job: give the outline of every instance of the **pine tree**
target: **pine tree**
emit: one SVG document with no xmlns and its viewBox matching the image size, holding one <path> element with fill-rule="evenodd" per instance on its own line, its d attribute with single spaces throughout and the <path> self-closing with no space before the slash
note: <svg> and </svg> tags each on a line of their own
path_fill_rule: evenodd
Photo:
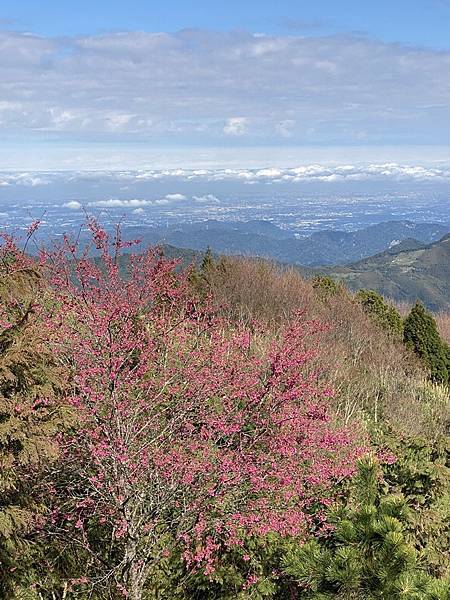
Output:
<svg viewBox="0 0 450 600">
<path fill-rule="evenodd" d="M 449 600 L 449 579 L 437 580 L 427 575 L 421 567 L 416 550 L 407 538 L 406 529 L 408 510 L 402 495 L 383 495 L 379 468 L 376 460 L 368 457 L 360 462 L 358 475 L 355 480 L 351 501 L 335 513 L 332 519 L 335 529 L 326 543 L 315 539 L 294 548 L 284 556 L 284 571 L 296 581 L 301 591 L 300 597 L 311 600 L 342 599 L 348 600 L 384 598 L 391 600 Z"/>
<path fill-rule="evenodd" d="M 203 256 L 201 267 L 202 274 L 205 275 L 214 265 L 214 260 L 212 251 L 210 247 L 211 246 L 208 246 Z"/>
<path fill-rule="evenodd" d="M 189 273 L 189 282 L 192 288 L 203 300 L 208 293 L 210 284 L 209 276 L 212 270 L 215 266 L 213 255 L 211 248 L 208 246 L 202 258 L 202 260 L 199 266 L 195 264 L 191 265 Z"/>
<path fill-rule="evenodd" d="M 439 334 L 435 320 L 421 302 L 417 301 L 404 322 L 404 342 L 410 348 L 421 358 L 430 372 L 430 377 L 432 381 L 446 384 L 449 380 L 449 354 Z"/>
</svg>

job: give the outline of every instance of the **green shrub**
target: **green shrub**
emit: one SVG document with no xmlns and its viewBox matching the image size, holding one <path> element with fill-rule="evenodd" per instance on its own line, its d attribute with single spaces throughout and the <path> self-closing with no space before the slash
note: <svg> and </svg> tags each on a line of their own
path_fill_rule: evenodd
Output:
<svg viewBox="0 0 450 600">
<path fill-rule="evenodd" d="M 411 349 L 421 358 L 430 372 L 430 377 L 432 381 L 446 384 L 449 380 L 449 368 L 450 368 L 448 347 L 442 340 L 439 334 L 435 320 L 431 314 L 427 311 L 422 303 L 418 301 L 407 316 L 404 323 L 404 343 Z"/>
<path fill-rule="evenodd" d="M 315 290 L 322 300 L 326 300 L 336 295 L 343 290 L 343 286 L 332 278 L 328 276 L 316 275 L 312 280 L 312 285 Z"/>
<path fill-rule="evenodd" d="M 396 336 L 401 336 L 403 333 L 403 321 L 397 309 L 392 305 L 386 302 L 382 296 L 374 291 L 368 290 L 360 290 L 355 297 L 356 301 L 361 305 L 363 309 L 373 320 L 390 333 Z"/>
</svg>

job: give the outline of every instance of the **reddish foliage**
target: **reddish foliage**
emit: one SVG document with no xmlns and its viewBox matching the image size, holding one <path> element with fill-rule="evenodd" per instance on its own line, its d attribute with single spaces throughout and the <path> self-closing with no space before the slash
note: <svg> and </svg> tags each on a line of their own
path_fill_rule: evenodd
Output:
<svg viewBox="0 0 450 600">
<path fill-rule="evenodd" d="M 129 258 L 127 277 L 120 273 L 118 255 L 122 242 L 110 242 L 108 234 L 90 220 L 93 244 L 102 257 L 94 263 L 87 248 L 82 253 L 68 238 L 60 250 L 43 255 L 54 291 L 54 304 L 46 306 L 46 321 L 54 352 L 73 374 L 69 401 L 77 412 L 78 430 L 61 438 L 63 477 L 54 485 L 54 519 L 60 529 L 89 547 L 89 530 L 93 525 L 110 528 L 114 542 L 123 549 L 112 575 L 136 598 L 147 577 L 149 566 L 168 550 L 157 545 L 164 534 L 183 547 L 186 560 L 210 571 L 214 568 L 214 555 L 221 546 L 240 544 L 244 535 L 274 533 L 302 536 L 332 497 L 335 482 L 352 474 L 357 451 L 351 433 L 332 425 L 326 409 L 332 390 L 319 388 L 311 363 L 314 356 L 304 343 L 307 338 L 320 335 L 323 328 L 317 323 L 304 323 L 300 315 L 264 350 L 255 351 L 253 327 L 229 324 L 192 295 L 186 274 L 177 274 L 174 261 L 166 261 L 154 250 Z"/>
</svg>

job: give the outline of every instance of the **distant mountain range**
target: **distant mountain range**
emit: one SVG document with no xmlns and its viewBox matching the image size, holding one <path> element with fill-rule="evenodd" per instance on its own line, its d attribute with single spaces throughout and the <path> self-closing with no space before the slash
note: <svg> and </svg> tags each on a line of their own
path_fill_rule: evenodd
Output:
<svg viewBox="0 0 450 600">
<path fill-rule="evenodd" d="M 310 277 L 319 273 L 328 275 L 345 283 L 348 288 L 353 291 L 363 288 L 375 290 L 387 297 L 397 301 L 411 303 L 419 299 L 433 311 L 450 311 L 450 233 L 431 243 L 425 243 L 412 237 L 407 237 L 397 242 L 399 235 L 411 231 L 424 237 L 434 237 L 438 231 L 447 228 L 437 225 L 415 224 L 408 222 L 385 223 L 343 236 L 341 232 L 321 232 L 312 236 L 315 240 L 323 238 L 337 242 L 340 238 L 349 248 L 349 239 L 353 240 L 360 252 L 366 239 L 366 248 L 378 242 L 369 238 L 377 232 L 387 241 L 390 237 L 389 232 L 398 234 L 396 239 L 390 241 L 389 247 L 382 252 L 347 265 L 314 267 L 297 265 L 303 276 Z M 184 265 L 193 262 L 200 263 L 202 254 L 199 250 L 184 250 L 170 246 L 164 246 L 164 253 L 171 257 L 181 257 Z M 240 224 L 238 229 L 244 226 Z"/>
<path fill-rule="evenodd" d="M 193 263 L 200 265 L 205 250 L 209 245 L 215 254 L 232 254 L 251 257 L 261 257 L 296 266 L 305 278 L 323 273 L 344 282 L 350 290 L 355 291 L 362 288 L 374 290 L 389 298 L 410 303 L 420 299 L 433 311 L 450 311 L 450 227 L 439 224 L 415 223 L 408 221 L 392 221 L 378 224 L 355 232 L 321 231 L 304 238 L 297 238 L 269 222 L 257 221 L 233 223 L 229 222 L 207 221 L 202 223 L 188 224 L 173 230 L 165 230 L 165 237 L 158 229 L 126 230 L 127 236 L 141 237 L 144 244 L 159 244 L 168 258 L 180 258 L 183 266 Z"/>
<path fill-rule="evenodd" d="M 309 236 L 299 237 L 292 232 L 280 228 L 268 221 L 229 222 L 223 221 L 209 220 L 197 223 L 188 223 L 168 228 L 149 228 L 137 227 L 127 229 L 127 235 L 142 238 L 144 243 L 163 244 L 200 251 L 204 251 L 209 246 L 216 253 L 255 256 L 273 259 L 280 262 L 307 266 L 336 265 L 352 263 L 414 239 L 423 244 L 428 244 L 438 240 L 450 230 L 450 226 L 432 223 L 414 223 L 410 221 L 391 221 L 378 224 L 354 232 L 328 230 L 316 232 Z"/>
</svg>

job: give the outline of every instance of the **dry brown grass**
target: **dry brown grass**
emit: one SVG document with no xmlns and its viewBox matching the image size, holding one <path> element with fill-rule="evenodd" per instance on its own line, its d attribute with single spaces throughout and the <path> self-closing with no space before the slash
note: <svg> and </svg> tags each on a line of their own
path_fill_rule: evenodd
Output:
<svg viewBox="0 0 450 600">
<path fill-rule="evenodd" d="M 440 334 L 445 341 L 450 345 L 450 314 L 446 313 L 438 313 L 436 316 L 436 320 Z"/>
<path fill-rule="evenodd" d="M 307 307 L 314 301 L 314 295 L 311 284 L 300 277 L 297 271 L 293 268 L 282 269 L 275 264 L 268 261 L 253 259 L 246 259 L 235 257 L 223 257 L 215 268 L 208 271 L 208 279 L 209 287 L 217 304 L 236 319 L 246 321 L 256 319 L 265 321 L 273 326 L 289 317 L 296 311 Z"/>
<path fill-rule="evenodd" d="M 398 311 L 403 318 L 407 316 L 411 310 L 414 305 L 414 303 L 407 302 L 403 301 L 405 302 L 392 301 L 392 302 L 396 307 Z"/>
<path fill-rule="evenodd" d="M 320 343 L 319 364 L 323 378 L 333 385 L 336 392 L 336 413 L 345 422 L 368 417 L 377 422 L 382 417 L 390 422 L 393 427 L 412 434 L 423 434 L 426 427 L 421 407 L 420 392 L 424 375 L 421 366 L 413 355 L 405 349 L 400 340 L 395 340 L 371 320 L 345 289 L 326 299 L 293 268 L 284 269 L 268 261 L 226 257 L 208 273 L 209 287 L 217 303 L 227 314 L 235 319 L 249 321 L 254 319 L 264 323 L 268 334 L 272 331 L 274 335 L 282 322 L 298 311 L 304 311 L 304 319 L 317 319 L 330 325 L 329 331 L 324 334 Z"/>
</svg>

